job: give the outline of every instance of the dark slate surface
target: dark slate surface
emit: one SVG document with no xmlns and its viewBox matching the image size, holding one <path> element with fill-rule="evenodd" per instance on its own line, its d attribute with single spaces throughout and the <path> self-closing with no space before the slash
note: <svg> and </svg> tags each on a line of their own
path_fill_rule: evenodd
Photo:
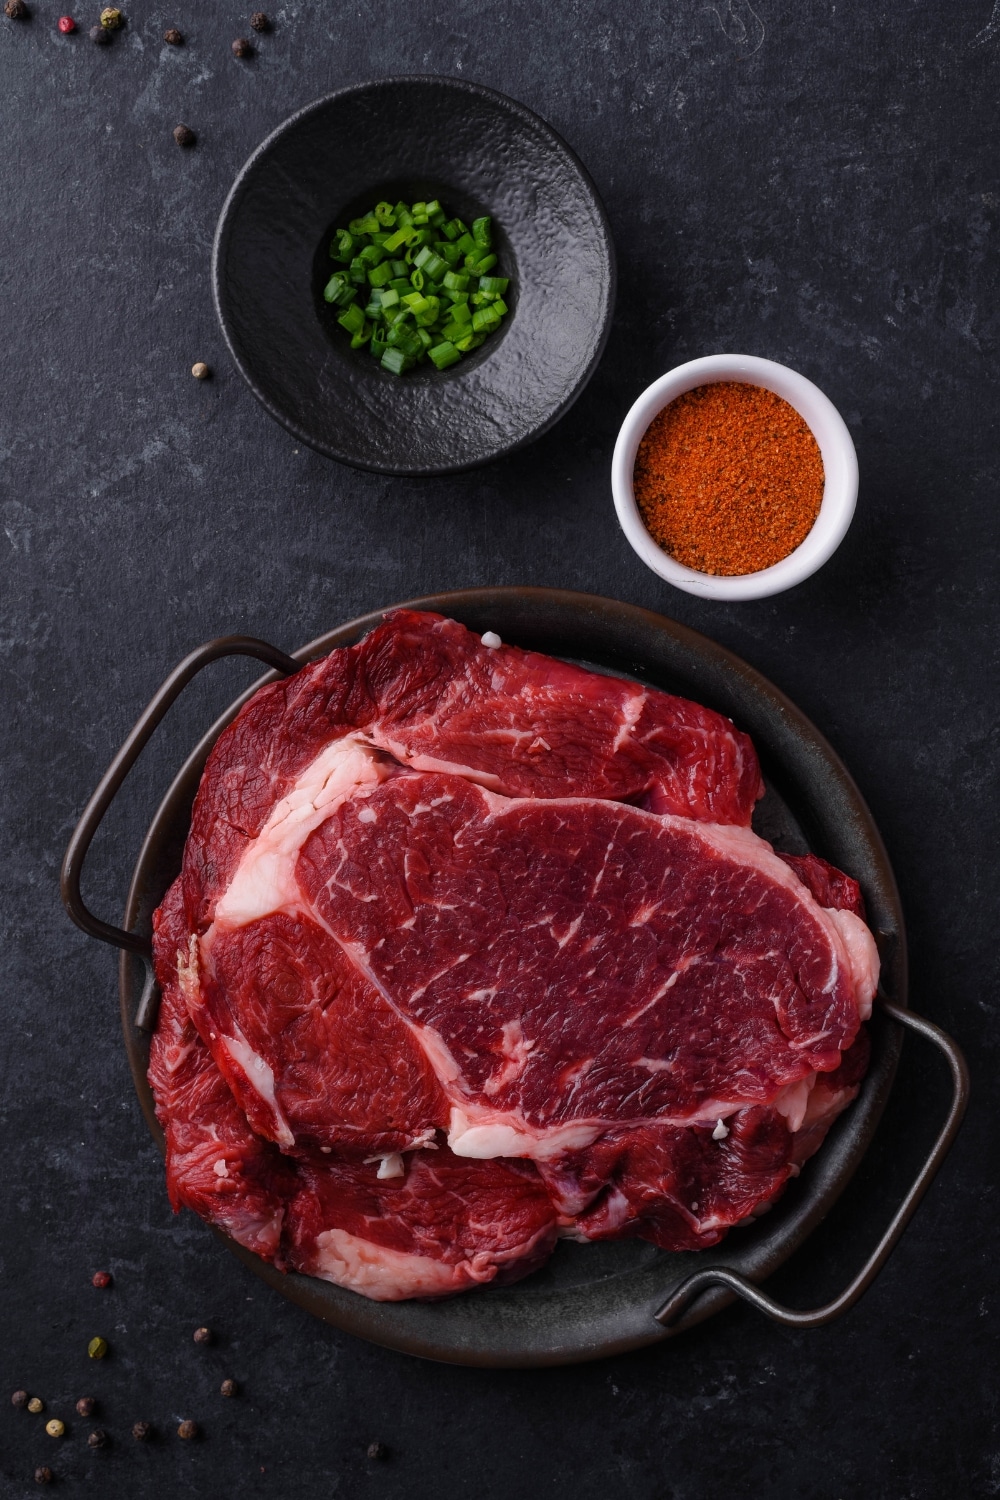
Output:
<svg viewBox="0 0 1000 1500">
<path fill-rule="evenodd" d="M 1000 1493 L 1000 1444 L 995 1425 L 995 1157 L 989 1131 L 996 1048 L 997 493 L 996 238 L 1000 207 L 995 128 L 1000 29 L 987 1 L 872 6 L 863 0 L 730 0 L 712 5 L 395 0 L 285 4 L 250 63 L 229 55 L 246 16 L 182 0 L 173 11 L 139 5 L 111 48 L 55 35 L 57 6 L 38 0 L 29 23 L 0 25 L 4 330 L 2 647 L 5 744 L 2 859 L 4 1232 L 2 1364 L 6 1391 L 23 1384 L 68 1419 L 76 1395 L 99 1394 L 114 1446 L 92 1455 L 77 1419 L 59 1444 L 32 1418 L 0 1402 L 2 1495 L 33 1494 L 32 1469 L 47 1460 L 71 1492 L 147 1497 L 605 1497 L 936 1497 Z M 957 1148 L 890 1265 L 856 1311 L 821 1333 L 788 1333 L 740 1309 L 657 1351 L 567 1371 L 488 1374 L 427 1365 L 338 1336 L 266 1291 L 191 1218 L 169 1213 L 159 1159 L 137 1112 L 118 1032 L 113 955 L 70 928 L 55 893 L 58 864 L 72 824 L 113 749 L 172 662 L 210 634 L 248 630 L 291 648 L 346 617 L 430 589 L 503 582 L 558 584 L 621 597 L 677 616 L 741 652 L 800 703 L 848 759 L 884 830 L 910 916 L 914 1002 L 967 1045 L 978 1091 Z M 257 408 L 225 360 L 208 293 L 210 237 L 229 182 L 252 147 L 290 111 L 337 84 L 397 71 L 443 71 L 495 84 L 546 116 L 580 153 L 605 197 L 621 259 L 620 309 L 604 364 L 574 412 L 533 448 L 481 472 L 423 483 L 385 480 L 343 469 L 302 449 Z M 609 459 L 620 416 L 645 382 L 686 357 L 732 348 L 785 360 L 815 379 L 842 409 L 858 445 L 863 485 L 855 528 L 823 575 L 779 599 L 733 607 L 702 605 L 660 584 L 627 550 L 610 508 Z M 858 1262 L 914 1168 L 944 1105 L 943 1068 L 910 1042 L 886 1122 L 848 1198 L 775 1285 L 799 1305 L 828 1294 Z M 97 909 L 116 915 L 143 824 L 184 748 L 250 669 L 223 666 L 174 713 L 97 850 L 88 890 Z M 182 1415 L 203 1422 L 204 1442 L 132 1445 L 127 1428 L 142 1415 L 170 1433 Z M 112 1360 L 90 1364 L 84 1344 L 97 1331 L 113 1341 Z M 170 131 L 182 119 L 200 134 L 197 150 L 179 152 Z M 220 1331 L 215 1348 L 197 1351 L 190 1332 L 205 1321 Z M 102 1264 L 116 1273 L 112 1292 L 93 1292 L 88 1277 Z M 160 45 L 168 23 L 189 33 L 183 50 Z M 227 1373 L 245 1386 L 228 1404 L 215 1393 Z M 217 367 L 208 385 L 187 374 L 196 358 Z M 381 1465 L 364 1457 L 372 1438 L 393 1450 Z"/>
</svg>

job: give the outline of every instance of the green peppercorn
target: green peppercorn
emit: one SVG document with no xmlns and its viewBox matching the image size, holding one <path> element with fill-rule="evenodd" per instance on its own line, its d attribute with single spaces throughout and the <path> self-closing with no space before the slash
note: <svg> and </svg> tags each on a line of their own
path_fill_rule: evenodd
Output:
<svg viewBox="0 0 1000 1500">
<path fill-rule="evenodd" d="M 109 1346 L 106 1340 L 99 1336 L 92 1339 L 88 1344 L 87 1348 L 88 1356 L 92 1359 L 101 1359 L 105 1358 L 109 1351 Z"/>
<path fill-rule="evenodd" d="M 101 26 L 108 30 L 115 30 L 120 28 L 124 22 L 124 18 L 120 9 L 108 7 L 101 11 L 100 22 Z"/>
</svg>

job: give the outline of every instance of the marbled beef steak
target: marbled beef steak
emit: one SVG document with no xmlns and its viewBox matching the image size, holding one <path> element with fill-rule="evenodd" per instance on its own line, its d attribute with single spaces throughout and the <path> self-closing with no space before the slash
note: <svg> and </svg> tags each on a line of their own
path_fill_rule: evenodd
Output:
<svg viewBox="0 0 1000 1500">
<path fill-rule="evenodd" d="M 771 1203 L 855 1093 L 868 1061 L 865 1030 L 879 967 L 855 882 L 815 857 L 780 857 L 748 828 L 762 781 L 751 743 L 726 719 L 689 701 L 480 638 L 438 615 L 396 612 L 362 641 L 259 691 L 215 744 L 197 797 L 181 875 L 156 917 L 155 952 L 164 1001 L 149 1074 L 167 1134 L 170 1193 L 259 1253 L 378 1298 L 438 1295 L 534 1269 L 561 1233 L 587 1239 L 639 1234 L 668 1249 L 700 1248 Z"/>
</svg>

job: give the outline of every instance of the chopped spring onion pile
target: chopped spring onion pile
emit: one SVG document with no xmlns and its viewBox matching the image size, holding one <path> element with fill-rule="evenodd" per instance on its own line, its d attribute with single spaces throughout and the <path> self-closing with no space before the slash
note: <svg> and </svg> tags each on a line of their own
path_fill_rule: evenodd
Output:
<svg viewBox="0 0 1000 1500">
<path fill-rule="evenodd" d="M 347 229 L 338 229 L 330 246 L 330 256 L 344 268 L 333 273 L 324 290 L 324 299 L 339 310 L 338 320 L 356 350 L 367 346 L 383 367 L 397 376 L 428 359 L 439 370 L 447 369 L 477 347 L 499 327 L 508 310 L 504 298 L 510 279 L 494 274 L 498 258 L 492 251 L 491 218 L 479 217 L 468 227 L 459 217 L 449 219 L 437 200 L 412 204 L 379 202 L 371 212 L 350 222 Z"/>
</svg>

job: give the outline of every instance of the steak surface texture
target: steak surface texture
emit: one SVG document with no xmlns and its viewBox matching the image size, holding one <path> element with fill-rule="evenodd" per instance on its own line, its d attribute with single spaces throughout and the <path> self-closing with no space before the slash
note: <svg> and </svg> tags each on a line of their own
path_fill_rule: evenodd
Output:
<svg viewBox="0 0 1000 1500">
<path fill-rule="evenodd" d="M 262 1255 L 376 1297 L 435 1296 L 528 1272 L 550 1253 L 558 1233 L 586 1240 L 640 1234 L 666 1249 L 701 1248 L 770 1205 L 856 1093 L 867 1062 L 866 1020 L 879 968 L 856 882 L 815 856 L 779 856 L 748 827 L 762 784 L 751 742 L 721 715 L 673 696 L 509 646 L 490 648 L 453 620 L 397 611 L 362 640 L 257 693 L 215 744 L 197 796 L 181 874 L 156 917 L 154 948 L 164 999 L 149 1072 L 167 1137 L 170 1194 Z"/>
</svg>

